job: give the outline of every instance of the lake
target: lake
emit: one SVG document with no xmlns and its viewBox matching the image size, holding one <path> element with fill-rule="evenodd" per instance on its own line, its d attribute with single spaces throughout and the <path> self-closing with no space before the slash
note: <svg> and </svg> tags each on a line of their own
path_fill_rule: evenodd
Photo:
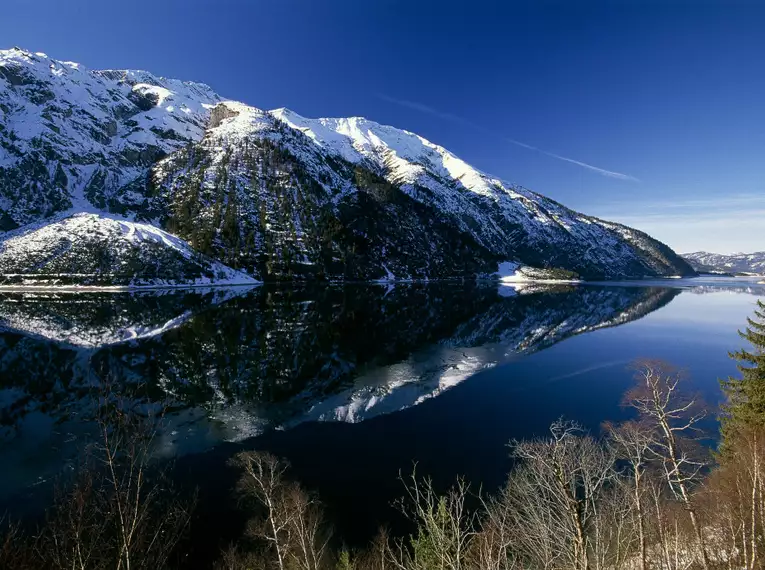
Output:
<svg viewBox="0 0 765 570">
<path fill-rule="evenodd" d="M 199 522 L 194 533 L 234 538 L 242 521 L 232 514 L 230 491 L 236 477 L 225 461 L 240 449 L 267 449 L 290 460 L 297 478 L 320 493 L 343 536 L 353 543 L 367 540 L 379 524 L 392 519 L 391 501 L 402 493 L 397 472 L 410 470 L 414 461 L 443 488 L 460 475 L 489 490 L 501 484 L 510 466 L 506 444 L 512 439 L 544 435 L 550 423 L 562 415 L 596 432 L 603 421 L 627 417 L 619 399 L 631 383 L 630 362 L 642 357 L 664 359 L 690 372 L 689 386 L 715 405 L 720 399 L 718 379 L 736 372 L 727 352 L 743 346 L 738 334 L 765 287 L 748 278 L 700 278 L 623 283 L 500 286 L 488 283 L 370 284 L 144 291 L 127 293 L 2 292 L 0 303 L 0 509 L 30 517 L 49 499 L 52 482 L 65 470 L 94 429 L 88 414 L 104 385 L 142 410 L 169 408 L 156 442 L 157 457 L 174 459 L 174 473 L 182 484 L 200 486 Z"/>
</svg>

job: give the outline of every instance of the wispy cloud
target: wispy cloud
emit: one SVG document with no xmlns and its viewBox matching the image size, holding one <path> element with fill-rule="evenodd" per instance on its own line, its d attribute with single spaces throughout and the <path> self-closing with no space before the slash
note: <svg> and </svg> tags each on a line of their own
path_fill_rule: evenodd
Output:
<svg viewBox="0 0 765 570">
<path fill-rule="evenodd" d="M 485 134 L 494 135 L 491 130 L 470 120 L 455 114 L 444 112 L 419 102 L 395 98 L 384 94 L 379 93 L 375 95 L 380 99 L 390 103 L 431 115 L 441 119 L 472 128 Z M 639 182 L 636 177 L 602 168 L 571 158 L 560 155 L 511 138 L 499 137 L 511 144 L 563 161 L 579 166 L 604 176 L 621 180 Z"/>
<path fill-rule="evenodd" d="M 411 109 L 427 114 L 455 123 L 470 127 L 483 132 L 488 132 L 488 130 L 472 121 L 451 113 L 443 112 L 424 104 L 416 102 L 395 98 L 377 92 L 376 96 L 382 100 L 393 104 Z"/>
<path fill-rule="evenodd" d="M 686 199 L 660 200 L 646 199 L 638 203 L 622 201 L 608 202 L 602 202 L 596 205 L 602 211 L 610 211 L 618 212 L 627 209 L 638 213 L 642 216 L 689 215 L 696 217 L 700 214 L 705 214 L 713 216 L 728 212 L 737 213 L 749 212 L 753 209 L 760 209 L 765 208 L 765 193 L 759 194 L 741 194 L 722 195 L 697 199 Z M 686 196 L 690 191 L 687 187 L 684 191 Z M 681 212 L 673 212 L 677 209 Z"/>
</svg>

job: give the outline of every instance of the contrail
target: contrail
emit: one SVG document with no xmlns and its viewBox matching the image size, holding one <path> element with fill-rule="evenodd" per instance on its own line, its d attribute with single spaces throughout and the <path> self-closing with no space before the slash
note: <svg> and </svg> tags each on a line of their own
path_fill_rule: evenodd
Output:
<svg viewBox="0 0 765 570">
<path fill-rule="evenodd" d="M 441 119 L 472 128 L 487 134 L 493 135 L 493 133 L 488 129 L 463 117 L 447 112 L 443 112 L 422 103 L 395 98 L 384 94 L 379 93 L 375 95 L 381 100 L 437 117 Z M 639 179 L 633 176 L 605 169 L 574 159 L 556 154 L 522 142 L 509 138 L 503 138 L 508 142 L 517 146 L 543 154 L 550 157 L 582 167 L 607 177 L 623 180 L 639 182 Z"/>
</svg>

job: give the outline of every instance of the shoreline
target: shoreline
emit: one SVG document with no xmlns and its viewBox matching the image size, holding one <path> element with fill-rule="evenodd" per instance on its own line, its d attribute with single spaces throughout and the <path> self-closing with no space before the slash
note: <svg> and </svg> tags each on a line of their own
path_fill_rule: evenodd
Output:
<svg viewBox="0 0 765 570">
<path fill-rule="evenodd" d="M 668 286 L 677 286 L 677 282 L 682 280 L 709 279 L 730 279 L 753 280 L 755 276 L 739 277 L 712 277 L 700 275 L 693 277 L 664 277 L 612 280 L 583 280 L 520 278 L 466 278 L 462 277 L 433 279 L 414 279 L 358 281 L 354 280 L 342 281 L 338 280 L 324 281 L 268 281 L 174 284 L 136 285 L 26 285 L 20 284 L 0 285 L 0 292 L 58 292 L 67 293 L 94 292 L 115 293 L 160 290 L 180 290 L 184 289 L 258 287 L 266 285 L 316 285 L 322 283 L 329 286 L 348 285 L 381 285 L 443 283 L 449 282 L 470 281 L 493 283 L 502 286 L 508 286 L 528 284 L 543 285 L 553 285 L 638 286 L 659 282 L 666 282 Z M 765 279 L 753 283 L 761 285 L 765 284 Z"/>
</svg>

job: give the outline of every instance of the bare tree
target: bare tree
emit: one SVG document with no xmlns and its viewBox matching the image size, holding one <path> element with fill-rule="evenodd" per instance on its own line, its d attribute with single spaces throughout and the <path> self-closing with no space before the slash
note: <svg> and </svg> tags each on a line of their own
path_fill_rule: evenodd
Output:
<svg viewBox="0 0 765 570">
<path fill-rule="evenodd" d="M 315 496 L 306 492 L 295 483 L 288 487 L 285 496 L 286 507 L 292 514 L 290 519 L 292 539 L 288 553 L 293 562 L 293 566 L 301 570 L 319 570 L 327 559 L 329 542 L 332 534 L 330 528 L 326 523 L 322 507 Z"/>
<path fill-rule="evenodd" d="M 37 561 L 35 555 L 32 542 L 22 531 L 21 527 L 16 523 L 11 521 L 9 517 L 4 516 L 0 518 L 0 568 L 7 570 L 28 570 L 35 567 Z"/>
<path fill-rule="evenodd" d="M 87 445 L 72 481 L 61 481 L 56 488 L 53 507 L 47 513 L 46 524 L 34 538 L 34 554 L 37 567 L 72 570 L 100 569 L 135 570 L 164 568 L 190 522 L 193 500 L 183 499 L 170 482 L 163 467 L 152 460 L 152 441 L 157 429 L 157 418 L 136 412 L 128 402 L 106 395 L 97 401 L 97 441 Z"/>
<path fill-rule="evenodd" d="M 646 523 L 646 491 L 645 484 L 647 464 L 649 457 L 652 440 L 650 427 L 635 421 L 628 421 L 616 426 L 611 424 L 606 425 L 611 440 L 616 449 L 617 454 L 628 463 L 629 469 L 628 475 L 631 485 L 631 491 L 630 495 L 632 502 L 629 514 L 638 533 L 638 542 L 641 570 L 648 570 L 647 538 Z"/>
<path fill-rule="evenodd" d="M 669 570 L 688 570 L 698 568 L 698 540 L 685 508 L 681 501 L 677 501 L 661 476 L 646 478 L 647 499 L 649 504 L 647 508 L 651 515 L 647 522 L 649 523 L 649 545 L 648 550 L 649 568 L 657 568 Z"/>
<path fill-rule="evenodd" d="M 268 453 L 258 452 L 243 452 L 234 457 L 233 464 L 243 470 L 238 486 L 239 491 L 246 497 L 256 500 L 265 510 L 265 518 L 253 518 L 248 525 L 248 532 L 251 536 L 267 541 L 273 552 L 276 566 L 281 570 L 295 568 L 302 570 L 319 570 L 326 562 L 331 531 L 324 519 L 323 510 L 318 500 L 295 483 L 287 480 L 288 463 Z"/>
<path fill-rule="evenodd" d="M 81 469 L 74 484 L 56 487 L 53 510 L 48 514 L 45 527 L 39 538 L 37 546 L 41 554 L 40 558 L 48 561 L 55 568 L 75 568 L 79 570 L 107 567 L 113 556 L 104 545 L 110 541 L 106 538 L 112 531 L 103 513 L 105 504 L 95 476 L 96 470 L 92 465 Z"/>
<path fill-rule="evenodd" d="M 98 420 L 101 437 L 94 450 L 94 457 L 101 462 L 104 474 L 103 482 L 108 490 L 97 495 L 106 500 L 104 508 L 114 519 L 117 559 L 116 570 L 134 570 L 141 568 L 156 568 L 164 565 L 188 524 L 190 519 L 190 510 L 174 497 L 164 473 L 160 471 L 151 472 L 152 445 L 156 429 L 156 420 L 150 416 L 146 417 L 125 408 L 120 402 L 112 408 L 104 407 L 105 411 Z"/>
<path fill-rule="evenodd" d="M 608 563 L 614 538 L 606 525 L 615 511 L 605 506 L 615 477 L 613 452 L 582 432 L 582 428 L 573 422 L 558 420 L 550 428 L 551 438 L 512 442 L 513 456 L 523 463 L 513 471 L 499 503 L 509 510 L 513 529 L 510 549 L 520 554 L 525 565 L 546 570 L 561 569 L 588 570 Z"/>
<path fill-rule="evenodd" d="M 465 561 L 474 532 L 475 516 L 467 510 L 466 502 L 469 492 L 468 485 L 461 479 L 444 495 L 440 495 L 435 491 L 431 478 L 418 479 L 415 468 L 409 477 L 400 476 L 406 490 L 406 496 L 397 503 L 402 513 L 418 526 L 417 534 L 409 538 L 408 545 L 400 541 L 389 549 L 389 561 L 396 567 L 403 570 L 461 570 L 465 567 Z"/>
<path fill-rule="evenodd" d="M 737 562 L 738 566 L 750 570 L 762 567 L 763 551 L 765 544 L 765 488 L 762 470 L 765 457 L 765 434 L 760 426 L 740 426 L 733 436 L 729 436 L 720 465 L 706 480 L 699 497 L 706 513 L 705 520 L 712 531 L 713 551 L 725 554 L 726 559 Z"/>
<path fill-rule="evenodd" d="M 287 463 L 268 453 L 244 452 L 236 455 L 231 464 L 242 469 L 243 474 L 238 483 L 238 489 L 245 497 L 253 498 L 266 508 L 266 521 L 252 520 L 248 525 L 248 532 L 253 536 L 266 540 L 273 550 L 278 568 L 284 570 L 286 566 L 287 552 L 290 538 L 291 513 L 285 507 L 285 498 L 287 490 L 285 475 L 288 468 Z"/>
<path fill-rule="evenodd" d="M 470 567 L 488 570 L 504 570 L 516 567 L 520 562 L 520 557 L 513 549 L 514 537 L 518 521 L 514 517 L 514 512 L 509 507 L 508 490 L 506 486 L 497 496 L 487 498 L 479 495 L 481 503 L 481 511 L 479 515 L 479 530 L 472 541 L 469 555 Z"/>
<path fill-rule="evenodd" d="M 628 561 L 633 561 L 637 540 L 630 501 L 630 494 L 628 488 L 619 481 L 618 476 L 614 474 L 600 492 L 595 503 L 593 520 L 590 526 L 588 541 L 588 553 L 590 557 L 590 567 L 594 570 L 612 570 L 624 568 Z"/>
<path fill-rule="evenodd" d="M 548 485 L 539 486 L 539 478 L 532 465 L 520 465 L 510 473 L 508 481 L 497 500 L 496 509 L 506 511 L 494 519 L 501 519 L 506 526 L 503 536 L 509 543 L 504 549 L 514 552 L 525 567 L 552 570 L 565 567 L 567 561 L 570 557 L 569 547 L 561 527 L 567 528 L 566 520 L 561 517 L 561 502 L 551 493 Z"/>
<path fill-rule="evenodd" d="M 681 391 L 684 375 L 662 361 L 642 361 L 636 364 L 636 386 L 625 395 L 625 402 L 637 410 L 642 423 L 650 428 L 651 438 L 650 452 L 660 464 L 666 481 L 676 499 L 681 502 L 687 512 L 697 539 L 702 565 L 705 570 L 709 570 L 710 564 L 703 531 L 691 494 L 692 487 L 699 482 L 706 462 L 700 459 L 690 436 L 698 432 L 697 424 L 707 415 L 698 397 L 690 397 Z"/>
</svg>

